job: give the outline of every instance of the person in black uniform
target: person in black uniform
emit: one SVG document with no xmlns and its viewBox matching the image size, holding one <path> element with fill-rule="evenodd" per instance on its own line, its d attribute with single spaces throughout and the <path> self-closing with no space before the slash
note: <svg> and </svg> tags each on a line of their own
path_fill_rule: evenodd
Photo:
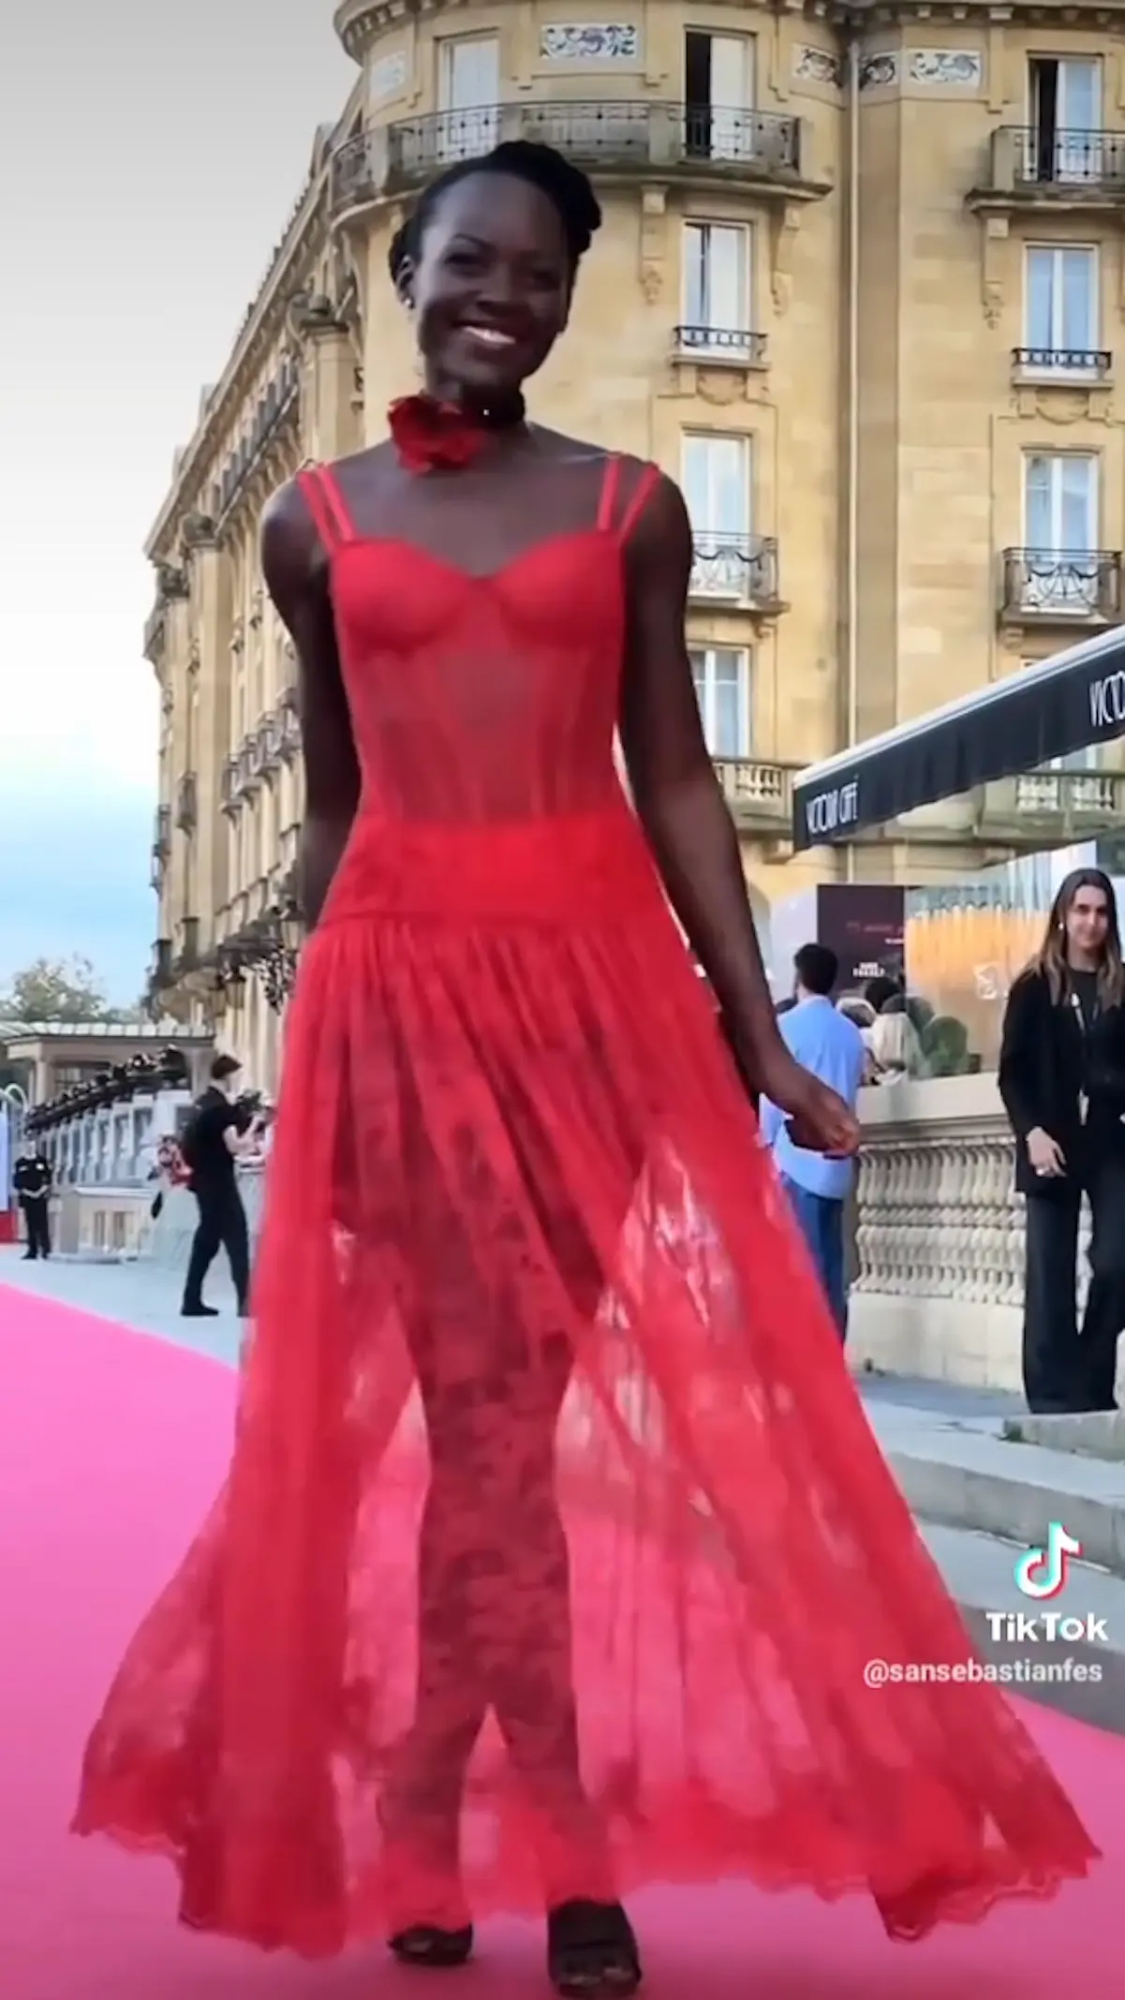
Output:
<svg viewBox="0 0 1125 2000">
<path fill-rule="evenodd" d="M 185 1317 L 216 1316 L 216 1309 L 204 1305 L 201 1291 L 208 1271 L 221 1245 L 227 1253 L 241 1317 L 247 1315 L 250 1272 L 247 1222 L 235 1172 L 237 1159 L 255 1147 L 261 1123 L 244 1107 L 231 1102 L 232 1083 L 241 1066 L 233 1056 L 219 1056 L 211 1066 L 211 1085 L 196 1103 L 180 1143 L 199 1209 L 199 1222 L 192 1244 L 181 1311 Z"/>
<path fill-rule="evenodd" d="M 1024 1389 L 1031 1412 L 1057 1414 L 1114 1409 L 1117 1339 L 1125 1324 L 1125 983 L 1115 895 L 1109 878 L 1098 869 L 1078 869 L 1067 876 L 1054 899 L 1042 948 L 1011 988 L 1004 1019 L 998 1083 L 1016 1141 L 1016 1186 L 1026 1198 L 1026 1264 L 1023 1358 Z M 1079 1220 L 1084 1192 L 1092 1212 L 1091 1281 L 1081 1332 L 1077 1323 L 1076 1273 Z"/>
<path fill-rule="evenodd" d="M 50 1221 L 50 1200 L 53 1176 L 49 1164 L 42 1155 L 25 1153 L 17 1163 L 13 1177 L 13 1183 L 25 1220 L 27 1244 L 24 1261 L 50 1258 L 51 1250 Z"/>
</svg>

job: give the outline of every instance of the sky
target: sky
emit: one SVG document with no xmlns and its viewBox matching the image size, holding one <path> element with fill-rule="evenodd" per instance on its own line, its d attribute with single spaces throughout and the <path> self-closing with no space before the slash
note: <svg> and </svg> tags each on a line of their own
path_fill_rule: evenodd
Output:
<svg viewBox="0 0 1125 2000">
<path fill-rule="evenodd" d="M 59 0 L 52 8 L 14 10 L 0 61 L 0 255 L 5 297 L 0 323 L 0 983 L 37 956 L 88 956 L 112 1000 L 134 1003 L 143 987 L 157 921 L 148 857 L 156 795 L 157 689 L 140 642 L 154 587 L 142 546 L 168 487 L 174 450 L 192 435 L 202 387 L 218 378 L 306 176 L 317 126 L 338 116 L 356 73 L 331 29 L 332 0 L 198 0 L 178 9 L 161 0 Z"/>
</svg>

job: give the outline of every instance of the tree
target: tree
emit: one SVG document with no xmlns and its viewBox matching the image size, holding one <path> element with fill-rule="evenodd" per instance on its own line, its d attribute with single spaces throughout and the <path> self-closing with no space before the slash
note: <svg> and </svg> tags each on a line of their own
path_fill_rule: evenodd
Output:
<svg viewBox="0 0 1125 2000">
<path fill-rule="evenodd" d="M 0 991 L 0 1021 L 74 1023 L 105 1020 L 110 1016 L 105 993 L 90 962 L 82 957 L 54 961 L 43 956 L 12 977 Z"/>
</svg>

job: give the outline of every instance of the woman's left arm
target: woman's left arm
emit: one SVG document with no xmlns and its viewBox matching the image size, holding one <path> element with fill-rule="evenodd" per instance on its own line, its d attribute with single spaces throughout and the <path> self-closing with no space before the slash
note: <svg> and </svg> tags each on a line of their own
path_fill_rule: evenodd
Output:
<svg viewBox="0 0 1125 2000">
<path fill-rule="evenodd" d="M 715 993 L 746 1079 L 793 1118 L 794 1137 L 820 1151 L 852 1152 L 858 1141 L 858 1123 L 842 1100 L 797 1063 L 781 1038 L 749 903 L 738 840 L 705 743 L 685 638 L 685 619 L 693 551 L 691 530 L 683 498 L 669 479 L 659 481 L 627 545 L 627 641 L 619 726 L 633 800 L 671 901 Z"/>
</svg>

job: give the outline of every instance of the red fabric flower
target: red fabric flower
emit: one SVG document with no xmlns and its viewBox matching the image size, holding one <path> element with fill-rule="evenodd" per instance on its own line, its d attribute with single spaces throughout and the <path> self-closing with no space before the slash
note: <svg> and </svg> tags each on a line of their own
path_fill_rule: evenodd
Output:
<svg viewBox="0 0 1125 2000">
<path fill-rule="evenodd" d="M 436 469 L 450 470 L 463 468 L 475 458 L 484 444 L 489 428 L 484 419 L 454 404 L 442 402 L 423 392 L 394 401 L 388 411 L 389 428 L 401 462 L 407 470 L 420 473 Z"/>
</svg>

